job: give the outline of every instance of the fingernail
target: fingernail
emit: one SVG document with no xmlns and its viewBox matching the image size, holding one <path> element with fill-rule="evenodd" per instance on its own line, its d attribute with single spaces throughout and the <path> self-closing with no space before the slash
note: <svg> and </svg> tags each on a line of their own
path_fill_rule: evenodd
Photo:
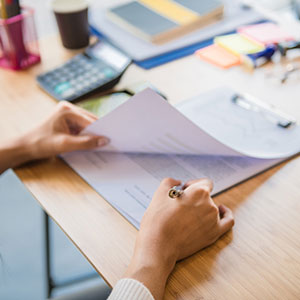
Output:
<svg viewBox="0 0 300 300">
<path fill-rule="evenodd" d="M 103 137 L 99 139 L 97 145 L 98 143 L 98 147 L 102 147 L 108 144 L 109 143 L 109 139 L 104 137 Z"/>
</svg>

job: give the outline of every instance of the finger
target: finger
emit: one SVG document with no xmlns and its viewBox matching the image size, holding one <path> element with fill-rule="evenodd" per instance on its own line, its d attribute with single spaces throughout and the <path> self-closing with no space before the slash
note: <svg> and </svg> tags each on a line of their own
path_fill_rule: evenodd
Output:
<svg viewBox="0 0 300 300">
<path fill-rule="evenodd" d="M 213 189 L 213 182 L 208 178 L 199 178 L 201 179 L 196 179 L 188 181 L 185 183 L 183 188 L 185 189 L 190 186 L 196 183 L 205 182 L 210 181 L 209 185 L 210 184 L 212 185 L 212 189 L 211 190 Z"/>
<path fill-rule="evenodd" d="M 166 178 L 164 179 L 163 179 L 160 185 L 159 189 L 165 191 L 169 191 L 172 187 L 177 186 L 181 184 L 181 181 L 171 178 Z"/>
<path fill-rule="evenodd" d="M 219 208 L 220 219 L 219 223 L 220 229 L 220 236 L 221 236 L 231 229 L 234 225 L 234 218 L 232 212 L 229 208 L 224 205 L 220 205 Z"/>
<path fill-rule="evenodd" d="M 72 111 L 80 114 L 88 116 L 88 117 L 94 119 L 92 120 L 97 120 L 98 118 L 98 117 L 84 109 L 78 106 L 66 101 L 61 101 L 56 107 L 57 110 L 63 113 L 67 113 Z"/>
<path fill-rule="evenodd" d="M 200 178 L 198 179 L 190 180 L 185 183 L 183 188 L 185 189 L 192 185 L 196 183 L 199 183 L 205 185 L 209 185 L 211 192 L 213 189 L 213 184 L 212 180 L 211 180 L 208 178 Z"/>
<path fill-rule="evenodd" d="M 99 118 L 98 117 L 92 113 L 86 110 L 81 107 L 77 106 L 74 106 L 74 110 L 78 112 L 79 113 L 83 114 L 89 117 L 95 121 Z"/>
<path fill-rule="evenodd" d="M 67 116 L 66 116 L 69 128 L 72 133 L 72 129 L 75 129 L 75 134 L 77 134 L 80 132 L 95 121 L 94 119 L 89 116 L 88 116 L 76 111 L 73 111 L 69 112 Z"/>
<path fill-rule="evenodd" d="M 79 150 L 88 150 L 93 149 L 107 145 L 109 141 L 106 137 L 92 136 L 88 135 L 76 136 L 69 135 L 65 135 L 62 137 L 62 141 L 58 149 L 59 153 L 68 152 Z"/>
<path fill-rule="evenodd" d="M 213 183 L 210 179 L 206 178 L 205 178 L 194 181 L 191 181 L 184 186 L 186 186 L 184 192 L 187 196 L 194 196 L 198 193 L 200 197 L 203 193 L 210 195 L 213 189 Z"/>
</svg>

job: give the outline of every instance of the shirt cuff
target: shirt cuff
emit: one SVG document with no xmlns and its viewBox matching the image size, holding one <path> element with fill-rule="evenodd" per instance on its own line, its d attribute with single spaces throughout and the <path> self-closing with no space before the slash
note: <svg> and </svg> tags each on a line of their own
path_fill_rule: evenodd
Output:
<svg viewBox="0 0 300 300">
<path fill-rule="evenodd" d="M 141 282 L 138 281 L 133 279 L 126 278 L 119 281 L 118 281 L 116 285 L 113 289 L 108 299 L 109 300 L 125 300 L 123 299 L 139 300 L 143 299 L 144 300 L 155 300 L 148 288 L 144 286 Z"/>
</svg>

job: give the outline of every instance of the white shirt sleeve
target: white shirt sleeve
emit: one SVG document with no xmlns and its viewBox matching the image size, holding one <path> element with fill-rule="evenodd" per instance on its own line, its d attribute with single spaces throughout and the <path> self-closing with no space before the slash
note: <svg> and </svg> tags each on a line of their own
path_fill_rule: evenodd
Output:
<svg viewBox="0 0 300 300">
<path fill-rule="evenodd" d="M 136 280 L 132 279 L 125 278 L 118 281 L 116 285 L 113 289 L 108 299 L 109 300 L 122 300 L 126 299 L 135 300 L 155 300 L 150 291 L 140 282 Z"/>
</svg>

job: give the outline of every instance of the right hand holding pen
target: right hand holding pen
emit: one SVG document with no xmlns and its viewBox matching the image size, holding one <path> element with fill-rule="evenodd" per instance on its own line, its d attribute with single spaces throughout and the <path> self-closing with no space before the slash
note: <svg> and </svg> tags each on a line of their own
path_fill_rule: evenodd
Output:
<svg viewBox="0 0 300 300">
<path fill-rule="evenodd" d="M 222 204 L 218 208 L 210 196 L 213 186 L 211 180 L 207 179 L 195 180 L 187 183 L 184 187 L 184 192 L 180 197 L 173 199 L 169 197 L 168 192 L 174 186 L 181 185 L 180 181 L 168 178 L 162 181 L 151 202 L 142 220 L 140 231 L 137 238 L 133 257 L 125 277 L 131 277 L 144 283 L 151 291 L 155 299 L 161 299 L 163 295 L 164 285 L 168 277 L 174 268 L 176 261 L 181 260 L 212 244 L 224 234 L 231 229 L 234 224 L 234 220 L 231 210 Z"/>
<path fill-rule="evenodd" d="M 212 180 L 206 179 L 195 180 L 187 183 L 184 187 L 184 193 L 178 198 L 172 199 L 167 195 L 170 188 L 181 183 L 173 179 L 165 179 L 157 190 L 149 207 L 142 221 L 141 228 L 138 240 L 142 240 L 140 244 L 155 243 L 159 251 L 168 252 L 170 256 L 173 256 L 175 261 L 183 259 L 212 244 L 220 237 L 233 227 L 234 221 L 231 210 L 222 204 L 218 208 L 210 196 L 213 186 Z"/>
</svg>

